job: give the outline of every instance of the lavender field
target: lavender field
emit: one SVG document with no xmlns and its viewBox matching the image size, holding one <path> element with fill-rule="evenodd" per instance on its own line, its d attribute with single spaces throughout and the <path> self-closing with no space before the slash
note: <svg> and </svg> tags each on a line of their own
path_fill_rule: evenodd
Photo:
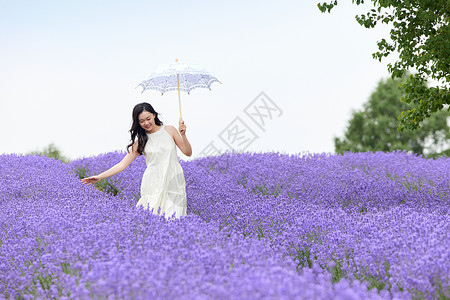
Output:
<svg viewBox="0 0 450 300">
<path fill-rule="evenodd" d="M 0 155 L 0 298 L 13 299 L 172 299 L 257 299 L 443 299 L 450 298 L 450 158 L 426 159 L 403 152 L 289 155 L 277 153 L 228 153 L 181 163 L 185 174 L 188 203 L 188 215 L 179 219 L 167 219 L 136 207 L 146 160 L 140 156 L 124 171 L 104 181 L 100 188 L 82 185 L 79 178 L 102 172 L 123 158 L 125 152 L 113 152 L 94 157 L 79 159 L 66 164 L 45 156 Z"/>
</svg>

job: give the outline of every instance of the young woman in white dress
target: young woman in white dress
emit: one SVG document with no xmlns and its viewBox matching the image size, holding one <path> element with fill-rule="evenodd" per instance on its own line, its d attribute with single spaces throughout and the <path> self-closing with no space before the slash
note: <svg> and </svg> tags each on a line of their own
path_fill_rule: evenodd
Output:
<svg viewBox="0 0 450 300">
<path fill-rule="evenodd" d="M 154 213 L 161 214 L 165 214 L 166 219 L 175 214 L 176 219 L 186 214 L 187 204 L 184 173 L 178 160 L 176 146 L 187 156 L 192 156 L 192 148 L 186 136 L 186 126 L 181 118 L 179 122 L 179 134 L 174 126 L 169 125 L 165 125 L 158 119 L 158 114 L 149 103 L 144 102 L 136 105 L 133 110 L 132 116 L 133 120 L 132 126 L 129 131 L 131 134 L 131 142 L 127 147 L 127 153 L 121 161 L 106 171 L 101 174 L 82 179 L 82 183 L 89 185 L 116 174 L 122 171 L 139 155 L 143 154 L 146 160 L 147 168 L 143 175 L 141 183 L 141 197 L 136 206 L 141 206 L 145 209 L 153 210 Z"/>
</svg>

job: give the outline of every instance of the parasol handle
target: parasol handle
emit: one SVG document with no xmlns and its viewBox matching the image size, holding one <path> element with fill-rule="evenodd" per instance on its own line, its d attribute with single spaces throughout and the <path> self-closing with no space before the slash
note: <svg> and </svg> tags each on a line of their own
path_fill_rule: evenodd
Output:
<svg viewBox="0 0 450 300">
<path fill-rule="evenodd" d="M 181 110 L 181 106 L 180 93 L 179 78 L 179 74 L 177 74 L 177 78 L 178 90 L 179 106 L 180 116 L 180 120 L 182 119 Z M 178 62 L 178 59 L 174 60 L 177 62 Z"/>
<path fill-rule="evenodd" d="M 178 92 L 179 104 L 180 115 L 180 119 L 182 118 L 181 115 L 181 106 L 180 93 L 179 80 L 179 76 L 177 73 Z"/>
</svg>

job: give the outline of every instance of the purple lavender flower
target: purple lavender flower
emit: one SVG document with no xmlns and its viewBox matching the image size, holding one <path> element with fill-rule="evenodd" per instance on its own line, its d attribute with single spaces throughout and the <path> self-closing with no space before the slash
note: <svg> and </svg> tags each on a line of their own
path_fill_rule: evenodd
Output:
<svg viewBox="0 0 450 300">
<path fill-rule="evenodd" d="M 302 156 L 273 153 L 227 154 L 180 163 L 185 173 L 188 202 L 188 215 L 171 221 L 135 206 L 139 195 L 140 180 L 145 169 L 145 161 L 137 159 L 124 171 L 110 178 L 110 184 L 119 191 L 116 196 L 82 185 L 77 174 L 91 175 L 105 170 L 122 158 L 124 152 L 113 152 L 95 157 L 80 159 L 67 164 L 41 156 L 0 155 L 0 296 L 7 298 L 185 298 L 204 299 L 208 298 L 357 299 L 409 299 L 413 296 L 435 299 L 440 293 L 449 297 L 450 220 L 449 216 L 450 192 L 450 159 L 427 160 L 404 152 L 348 153 L 342 155 L 314 154 Z"/>
</svg>

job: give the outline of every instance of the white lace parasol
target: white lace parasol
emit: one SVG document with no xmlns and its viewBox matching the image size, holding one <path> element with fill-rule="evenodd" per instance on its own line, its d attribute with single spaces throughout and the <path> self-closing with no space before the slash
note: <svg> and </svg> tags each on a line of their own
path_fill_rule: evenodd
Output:
<svg viewBox="0 0 450 300">
<path fill-rule="evenodd" d="M 215 82 L 220 82 L 217 78 L 213 77 L 206 69 L 201 66 L 193 64 L 189 64 L 178 62 L 169 64 L 158 67 L 154 72 L 152 72 L 148 78 L 139 84 L 143 89 L 141 93 L 148 89 L 156 90 L 164 94 L 166 91 L 179 90 L 190 93 L 190 91 L 196 88 L 206 88 L 210 89 L 211 84 Z M 178 74 L 178 80 L 176 79 Z"/>
<path fill-rule="evenodd" d="M 139 84 L 143 89 L 141 93 L 148 89 L 156 90 L 162 93 L 162 95 L 167 91 L 178 90 L 179 105 L 180 111 L 180 120 L 181 118 L 181 109 L 180 90 L 190 94 L 190 91 L 196 88 L 207 88 L 211 90 L 210 87 L 212 83 L 217 82 L 221 83 L 218 79 L 214 77 L 203 67 L 195 64 L 180 63 L 176 58 L 176 62 L 158 67 L 154 72 L 152 72 L 148 78 Z"/>
</svg>

